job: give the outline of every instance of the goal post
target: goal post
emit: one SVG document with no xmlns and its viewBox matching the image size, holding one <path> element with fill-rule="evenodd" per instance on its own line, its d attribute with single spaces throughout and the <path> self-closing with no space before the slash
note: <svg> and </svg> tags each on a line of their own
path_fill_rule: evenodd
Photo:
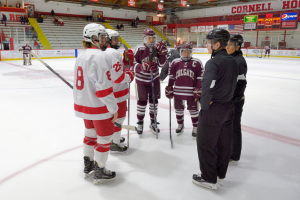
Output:
<svg viewBox="0 0 300 200">
<path fill-rule="evenodd" d="M 246 57 L 262 57 L 264 48 L 262 47 L 248 47 L 246 53 Z"/>
</svg>

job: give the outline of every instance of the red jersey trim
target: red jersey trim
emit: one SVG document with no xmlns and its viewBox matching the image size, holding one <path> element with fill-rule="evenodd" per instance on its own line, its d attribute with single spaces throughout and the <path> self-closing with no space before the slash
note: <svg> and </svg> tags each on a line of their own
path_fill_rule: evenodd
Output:
<svg viewBox="0 0 300 200">
<path fill-rule="evenodd" d="M 74 105 L 74 109 L 75 111 L 87 114 L 102 114 L 107 113 L 109 112 L 106 106 L 100 107 L 88 107 L 75 104 Z"/>
<path fill-rule="evenodd" d="M 118 84 L 122 82 L 123 81 L 125 77 L 125 73 L 123 73 L 119 78 L 114 81 L 114 83 Z"/>
<path fill-rule="evenodd" d="M 129 93 L 129 89 L 127 87 L 126 89 L 121 91 L 115 92 L 114 93 L 115 98 L 119 98 L 124 96 L 128 94 Z"/>
<path fill-rule="evenodd" d="M 102 98 L 107 96 L 111 94 L 112 92 L 113 94 L 113 87 L 109 87 L 111 88 L 108 88 L 104 90 L 102 90 L 96 91 L 95 95 L 99 98 Z"/>
</svg>

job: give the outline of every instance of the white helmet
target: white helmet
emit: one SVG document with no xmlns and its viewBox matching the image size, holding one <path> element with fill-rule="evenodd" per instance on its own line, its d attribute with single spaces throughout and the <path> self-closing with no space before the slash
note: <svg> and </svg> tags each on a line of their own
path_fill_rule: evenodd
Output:
<svg viewBox="0 0 300 200">
<path fill-rule="evenodd" d="M 119 49 L 122 44 L 122 40 L 118 32 L 114 30 L 108 29 L 106 29 L 107 36 L 108 40 L 108 42 L 112 48 Z M 118 40 L 118 44 L 114 45 L 112 45 L 112 41 L 116 39 L 113 38 L 117 38 Z"/>
<path fill-rule="evenodd" d="M 86 42 L 90 42 L 95 45 L 93 41 L 95 41 L 92 37 L 92 36 L 96 36 L 98 39 L 98 43 L 101 38 L 101 35 L 106 35 L 106 31 L 104 27 L 102 25 L 94 23 L 91 23 L 87 25 L 84 28 L 83 33 L 83 37 Z"/>
</svg>

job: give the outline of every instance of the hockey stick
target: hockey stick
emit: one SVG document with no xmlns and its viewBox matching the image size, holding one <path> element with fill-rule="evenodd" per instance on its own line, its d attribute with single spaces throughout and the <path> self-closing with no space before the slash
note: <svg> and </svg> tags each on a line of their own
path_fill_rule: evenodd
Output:
<svg viewBox="0 0 300 200">
<path fill-rule="evenodd" d="M 120 128 L 129 130 L 133 131 L 137 131 L 137 128 L 135 126 L 127 125 L 122 125 L 116 122 L 115 121 L 114 125 Z"/>
<path fill-rule="evenodd" d="M 169 126 L 170 136 L 171 148 L 173 148 L 173 141 L 171 133 L 171 99 L 169 99 L 169 120 L 170 118 L 169 123 L 170 121 Z"/>
<path fill-rule="evenodd" d="M 30 53 L 43 64 L 52 72 L 58 77 L 71 88 L 73 89 L 73 86 L 62 77 L 55 71 L 47 64 L 41 59 L 33 52 L 31 51 Z"/>
<path fill-rule="evenodd" d="M 158 135 L 157 120 L 156 113 L 155 98 L 154 86 L 153 73 L 151 69 L 150 74 L 151 72 L 151 76 L 152 92 L 153 105 L 154 111 L 154 115 L 155 125 L 156 139 L 158 139 Z M 154 57 L 158 53 L 158 49 L 155 49 L 152 53 L 149 58 L 150 62 L 152 62 Z"/>
<path fill-rule="evenodd" d="M 130 97 L 128 100 L 128 126 L 130 123 Z M 127 148 L 129 148 L 129 129 L 127 129 Z M 128 47 L 123 43 L 123 45 L 126 51 L 128 51 Z M 129 69 L 130 67 L 131 59 L 128 57 L 129 59 Z M 129 97 L 130 95 L 130 82 L 129 84 Z"/>
</svg>

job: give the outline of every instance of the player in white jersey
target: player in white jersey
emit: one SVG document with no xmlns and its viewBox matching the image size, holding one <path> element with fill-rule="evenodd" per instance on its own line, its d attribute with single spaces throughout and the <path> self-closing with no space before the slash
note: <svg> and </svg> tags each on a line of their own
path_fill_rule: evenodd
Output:
<svg viewBox="0 0 300 200">
<path fill-rule="evenodd" d="M 108 48 L 104 51 L 111 56 L 111 76 L 114 94 L 115 98 L 116 98 L 119 109 L 118 110 L 118 119 L 115 121 L 122 125 L 125 120 L 127 108 L 127 103 L 126 101 L 129 97 L 129 89 L 128 85 L 133 81 L 134 77 L 134 72 L 130 69 L 130 65 L 125 71 L 121 53 L 117 50 L 121 45 L 121 39 L 118 32 L 107 28 L 107 44 Z M 110 148 L 111 152 L 118 153 L 123 153 L 127 151 L 127 146 L 120 145 L 120 143 L 125 141 L 125 138 L 121 137 L 121 133 L 122 129 L 115 126 L 115 132 L 113 136 L 113 140 Z M 127 55 L 131 56 L 131 66 L 133 66 L 133 59 L 134 59 L 132 50 L 128 50 Z"/>
<path fill-rule="evenodd" d="M 94 184 L 102 183 L 114 180 L 117 174 L 108 170 L 105 167 L 107 161 L 114 130 L 114 122 L 116 121 L 118 114 L 118 107 L 116 99 L 113 92 L 113 88 L 110 70 L 111 66 L 111 61 L 107 54 L 101 50 L 104 46 L 100 45 L 100 40 L 106 41 L 106 33 L 105 28 L 101 25 L 92 23 L 85 26 L 83 33 L 84 40 L 83 43 L 84 50 L 81 52 L 76 60 L 74 71 L 74 86 L 73 93 L 75 114 L 76 116 L 84 119 L 85 126 L 84 149 L 84 167 L 85 178 L 87 178 L 94 173 Z"/>
<path fill-rule="evenodd" d="M 30 45 L 29 47 L 29 42 L 26 42 L 26 45 L 23 46 L 19 48 L 19 51 L 23 51 L 23 65 L 31 65 L 31 55 L 30 53 L 32 49 Z"/>
</svg>

